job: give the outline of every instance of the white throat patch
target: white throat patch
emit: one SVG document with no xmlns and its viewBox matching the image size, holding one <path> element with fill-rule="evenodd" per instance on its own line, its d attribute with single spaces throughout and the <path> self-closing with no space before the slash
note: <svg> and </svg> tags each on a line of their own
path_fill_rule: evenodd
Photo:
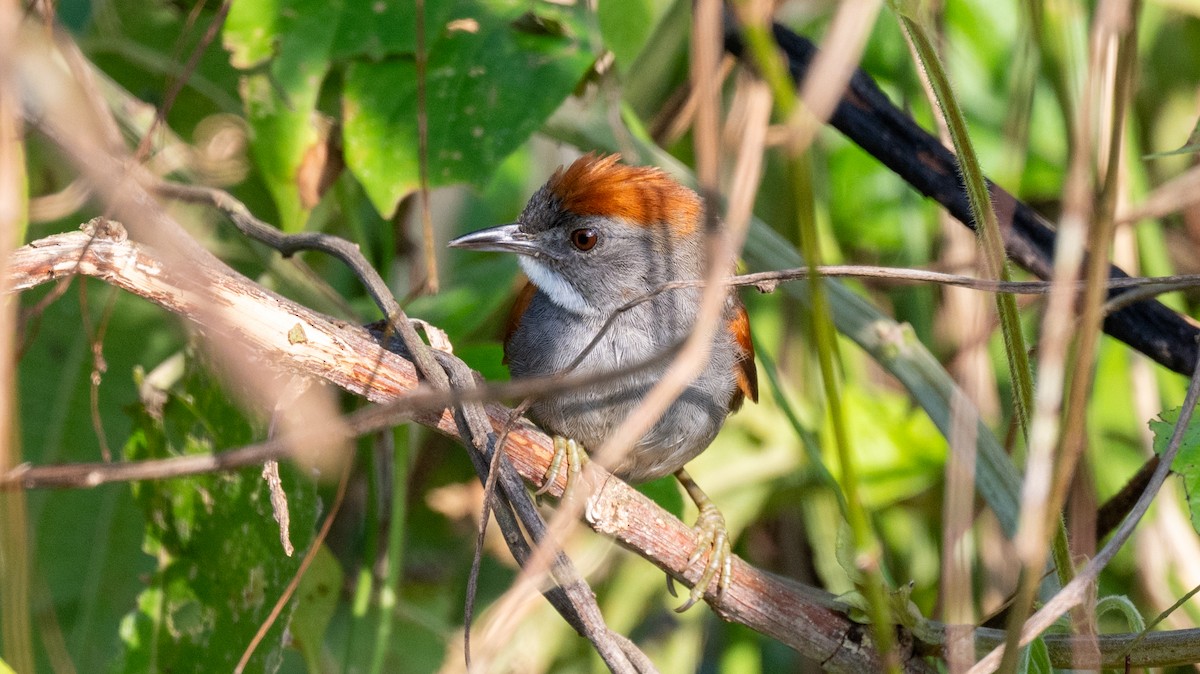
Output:
<svg viewBox="0 0 1200 674">
<path fill-rule="evenodd" d="M 558 273 L 532 257 L 522 255 L 518 257 L 519 264 L 532 283 L 545 293 L 553 303 L 569 311 L 580 314 L 588 314 L 593 312 L 579 292 L 566 280 Z"/>
</svg>

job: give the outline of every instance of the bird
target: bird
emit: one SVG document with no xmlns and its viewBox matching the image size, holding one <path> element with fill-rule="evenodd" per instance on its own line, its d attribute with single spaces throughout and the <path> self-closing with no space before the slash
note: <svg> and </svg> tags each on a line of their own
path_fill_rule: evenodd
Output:
<svg viewBox="0 0 1200 674">
<path fill-rule="evenodd" d="M 565 460 L 569 484 L 590 448 L 599 448 L 662 376 L 670 361 L 663 358 L 641 368 L 634 368 L 677 346 L 693 328 L 704 289 L 694 286 L 654 292 L 668 282 L 703 279 L 707 265 L 704 203 L 697 194 L 658 168 L 623 164 L 619 154 L 587 153 L 566 167 L 560 166 L 528 202 L 515 222 L 476 231 L 450 241 L 451 248 L 514 253 L 527 279 L 514 304 L 504 335 L 504 358 L 514 379 L 550 376 L 567 372 L 599 375 L 621 371 L 592 385 L 537 397 L 528 408 L 528 417 L 552 435 L 556 452 L 539 493 L 551 486 Z M 715 576 L 719 596 L 729 587 L 732 552 L 725 521 L 719 510 L 683 467 L 710 445 L 725 421 L 747 398 L 758 402 L 757 374 L 747 312 L 734 288 L 728 289 L 706 365 L 696 378 L 615 466 L 605 466 L 615 475 L 631 483 L 646 482 L 674 473 L 699 510 L 689 567 L 706 557 L 705 568 L 680 612 L 699 602 Z M 595 340 L 590 352 L 579 356 Z"/>
</svg>

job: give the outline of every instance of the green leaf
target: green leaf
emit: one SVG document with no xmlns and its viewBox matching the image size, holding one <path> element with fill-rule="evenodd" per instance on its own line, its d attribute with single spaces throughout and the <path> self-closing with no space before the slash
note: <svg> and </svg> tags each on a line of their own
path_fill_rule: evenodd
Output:
<svg viewBox="0 0 1200 674">
<path fill-rule="evenodd" d="M 116 453 L 130 434 L 130 422 L 123 409 L 138 393 L 130 373 L 138 362 L 154 363 L 175 348 L 180 337 L 165 329 L 161 309 L 128 295 L 117 294 L 102 354 L 109 371 L 101 379 L 96 402 L 101 425 L 93 426 L 90 401 L 91 341 L 87 332 L 62 326 L 81 326 L 81 304 L 75 287 L 46 307 L 20 361 L 19 403 L 22 460 L 37 465 L 101 460 L 100 432 Z M 122 648 L 115 627 L 143 588 L 139 576 L 152 568 L 152 561 L 141 552 L 142 514 L 127 489 L 115 487 L 90 490 L 27 491 L 31 537 L 29 550 L 40 579 L 33 589 L 36 603 L 55 614 L 72 660 L 78 663 L 108 663 Z M 80 278 L 74 282 L 87 284 L 89 320 L 99 321 L 111 290 L 98 281 Z M 27 308 L 46 301 L 50 285 L 22 294 L 22 306 Z M 38 671 L 50 671 L 50 661 L 39 659 Z"/>
<path fill-rule="evenodd" d="M 323 0 L 277 0 L 273 2 L 240 0 L 233 3 L 224 30 L 224 46 L 231 54 L 231 64 L 245 71 L 240 82 L 240 92 L 252 132 L 250 142 L 252 153 L 279 211 L 280 223 L 284 231 L 299 231 L 303 226 L 309 211 L 302 205 L 297 178 L 299 169 L 308 153 L 324 142 L 324 121 L 316 110 L 318 95 L 330 66 L 331 50 L 341 15 L 340 3 L 330 3 Z"/>
<path fill-rule="evenodd" d="M 1053 674 L 1054 671 L 1044 639 L 1039 637 L 1032 642 L 1019 653 L 1016 671 L 1022 674 Z"/>
<path fill-rule="evenodd" d="M 616 63 L 622 72 L 627 72 L 647 44 L 657 25 L 671 5 L 670 0 L 629 0 L 619 3 L 607 2 L 599 4 L 597 8 L 597 19 L 605 47 L 613 53 Z"/>
<path fill-rule="evenodd" d="M 133 612 L 122 621 L 120 632 L 126 647 L 117 670 L 128 672 L 159 671 L 228 671 L 233 668 L 297 570 L 300 556 L 287 557 L 281 548 L 279 528 L 273 517 L 269 490 L 256 467 L 234 473 L 203 475 L 180 479 L 135 483 L 132 490 L 147 520 L 143 549 L 158 561 Z M 126 459 L 136 460 L 204 453 L 253 441 L 262 435 L 228 400 L 228 395 L 207 376 L 193 372 L 169 396 L 160 413 L 140 407 L 134 410 L 135 429 L 125 448 Z M 300 552 L 311 542 L 319 505 L 315 485 L 290 464 L 280 465 L 280 476 L 289 504 L 291 538 Z M 274 623 L 248 663 L 247 672 L 275 671 L 282 658 L 285 631 L 295 600 Z"/>
<path fill-rule="evenodd" d="M 1195 414 L 1184 431 L 1179 450 L 1171 466 L 1171 470 L 1181 476 L 1186 496 L 1193 528 L 1200 532 L 1200 420 Z M 1159 420 L 1150 420 L 1150 427 L 1154 434 L 1154 452 L 1161 456 L 1168 446 L 1181 410 L 1181 407 L 1161 412 Z"/>
<path fill-rule="evenodd" d="M 326 546 L 321 545 L 300 583 L 296 593 L 297 605 L 290 626 L 294 641 L 303 654 L 310 671 L 322 671 L 320 656 L 326 629 L 336 609 L 343 580 L 342 568 L 333 554 Z"/>
<path fill-rule="evenodd" d="M 1119 613 L 1124 617 L 1130 632 L 1139 633 L 1146 630 L 1146 622 L 1141 613 L 1127 595 L 1108 595 L 1098 599 L 1096 606 L 1096 620 L 1099 621 L 1106 613 L 1113 612 Z"/>
<path fill-rule="evenodd" d="M 1148 154 L 1143 158 L 1157 158 L 1185 154 L 1200 153 L 1200 120 L 1198 120 L 1184 145 L 1177 149 L 1168 151 Z"/>
<path fill-rule="evenodd" d="M 381 0 L 345 0 L 332 49 L 332 56 L 336 59 L 351 57 L 366 56 L 374 60 L 398 54 L 413 55 L 416 51 L 416 14 L 413 1 L 389 2 Z M 442 32 L 453 5 L 452 0 L 424 0 L 426 46 L 432 43 L 438 34 Z"/>
<path fill-rule="evenodd" d="M 277 2 L 254 2 L 247 0 L 241 0 L 232 3 L 224 24 L 223 43 L 226 50 L 230 52 L 230 62 L 235 68 L 244 69 L 256 68 L 265 63 L 276 53 L 276 44 L 279 37 L 278 30 L 271 28 L 281 8 Z"/>
<path fill-rule="evenodd" d="M 527 15 L 529 4 L 515 0 L 486 0 L 461 5 L 454 14 L 457 29 L 446 31 L 429 49 L 425 88 L 428 129 L 428 177 L 432 187 L 462 182 L 481 185 L 488 180 L 502 161 L 526 140 L 572 92 L 594 58 L 583 39 L 588 31 L 577 8 L 538 6 L 543 25 L 558 26 L 562 32 L 521 30 L 513 24 Z M 417 120 L 418 104 L 415 60 L 405 57 L 373 63 L 356 62 L 347 69 L 343 102 L 345 160 L 380 213 L 389 218 L 401 198 L 419 186 Z"/>
</svg>

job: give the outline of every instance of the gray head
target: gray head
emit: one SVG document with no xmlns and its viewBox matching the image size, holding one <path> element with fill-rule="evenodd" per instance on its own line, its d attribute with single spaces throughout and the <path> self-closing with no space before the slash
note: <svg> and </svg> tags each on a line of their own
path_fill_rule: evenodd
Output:
<svg viewBox="0 0 1200 674">
<path fill-rule="evenodd" d="M 517 253 L 523 270 L 532 282 L 558 306 L 578 314 L 607 313 L 669 281 L 701 278 L 703 259 L 702 203 L 697 195 L 656 168 L 632 167 L 617 163 L 619 156 L 587 154 L 565 169 L 561 168 L 531 198 L 516 223 L 481 230 L 450 241 L 452 247 Z"/>
</svg>

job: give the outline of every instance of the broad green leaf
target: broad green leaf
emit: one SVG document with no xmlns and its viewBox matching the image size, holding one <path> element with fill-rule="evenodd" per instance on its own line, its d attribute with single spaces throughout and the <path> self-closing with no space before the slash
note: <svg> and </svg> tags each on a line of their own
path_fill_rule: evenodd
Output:
<svg viewBox="0 0 1200 674">
<path fill-rule="evenodd" d="M 224 25 L 223 45 L 230 53 L 230 62 L 235 68 L 244 69 L 256 68 L 266 63 L 276 52 L 279 32 L 276 25 L 280 8 L 279 2 L 256 2 L 242 0 L 232 3 Z"/>
<path fill-rule="evenodd" d="M 340 3 L 330 3 L 323 0 L 277 0 L 273 2 L 240 0 L 232 5 L 224 31 L 224 46 L 230 51 L 232 64 L 244 70 L 240 83 L 240 92 L 252 132 L 250 141 L 252 153 L 279 211 L 280 223 L 284 231 L 297 231 L 303 227 L 308 211 L 301 202 L 297 178 L 300 167 L 308 153 L 324 141 L 323 122 L 316 110 L 317 97 L 330 66 L 331 49 L 341 14 Z"/>
<path fill-rule="evenodd" d="M 1173 150 L 1149 154 L 1144 158 L 1156 158 L 1184 154 L 1200 153 L 1200 120 L 1198 120 L 1184 145 L 1177 149 Z"/>
<path fill-rule="evenodd" d="M 627 72 L 647 44 L 659 21 L 667 11 L 672 0 L 629 0 L 621 3 L 608 2 L 600 3 L 597 8 L 597 18 L 605 47 L 613 53 L 616 63 L 622 72 Z"/>
<path fill-rule="evenodd" d="M 416 52 L 416 13 L 414 0 L 393 1 L 371 0 L 345 0 L 332 49 L 332 56 L 336 59 L 361 56 L 366 56 L 374 60 L 398 54 L 411 55 Z M 453 4 L 453 0 L 424 0 L 425 43 L 428 47 L 443 30 Z"/>
<path fill-rule="evenodd" d="M 594 57 L 583 40 L 588 30 L 577 9 L 538 5 L 538 19 L 528 15 L 530 4 L 516 0 L 485 0 L 460 5 L 452 15 L 454 24 L 430 48 L 425 87 L 428 128 L 428 175 L 431 186 L 464 182 L 480 185 L 489 179 L 501 162 L 531 135 L 575 88 Z M 376 63 L 356 62 L 347 69 L 343 102 L 345 160 L 380 213 L 389 218 L 401 198 L 419 186 L 416 64 L 412 58 L 397 58 Z"/>
<path fill-rule="evenodd" d="M 1193 528 L 1200 532 L 1200 416 L 1193 414 L 1191 421 L 1184 431 L 1179 450 L 1171 466 L 1171 470 L 1181 476 L 1186 495 Z M 1176 408 L 1161 413 L 1159 420 L 1150 420 L 1150 427 L 1154 434 L 1154 450 L 1159 456 L 1167 449 L 1181 410 Z"/>
<path fill-rule="evenodd" d="M 122 621 L 120 632 L 126 646 L 118 671 L 231 671 L 299 567 L 300 557 L 311 541 L 319 504 L 314 483 L 289 464 L 281 464 L 279 473 L 289 502 L 290 536 L 299 554 L 288 558 L 281 548 L 279 526 L 273 518 L 270 495 L 259 469 L 134 484 L 134 495 L 145 514 L 147 523 L 143 547 L 158 563 L 138 601 L 138 608 Z M 126 459 L 133 460 L 205 453 L 253 441 L 262 435 L 228 400 L 228 395 L 206 376 L 194 372 L 170 394 L 160 413 L 141 407 L 134 410 L 136 428 L 125 448 Z M 295 605 L 295 599 L 276 620 L 250 660 L 246 672 L 274 671 L 282 658 L 285 630 Z"/>
</svg>

